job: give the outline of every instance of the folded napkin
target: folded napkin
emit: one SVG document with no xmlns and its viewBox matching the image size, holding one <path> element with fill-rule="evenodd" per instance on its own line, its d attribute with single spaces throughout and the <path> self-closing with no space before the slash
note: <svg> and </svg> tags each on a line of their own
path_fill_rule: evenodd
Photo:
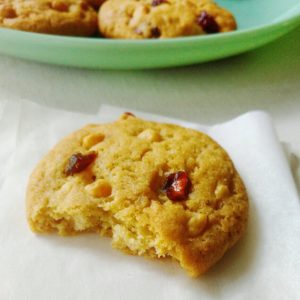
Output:
<svg viewBox="0 0 300 300">
<path fill-rule="evenodd" d="M 248 113 L 228 122 L 210 127 L 138 112 L 136 114 L 144 118 L 158 121 L 174 123 L 204 131 L 210 135 L 228 151 L 248 190 L 250 201 L 250 214 L 248 231 L 243 239 L 215 266 L 207 273 L 200 278 L 192 279 L 187 276 L 177 263 L 167 260 L 152 260 L 141 257 L 125 255 L 121 252 L 110 247 L 110 240 L 93 234 L 64 238 L 54 235 L 35 235 L 30 231 L 25 218 L 25 193 L 28 176 L 37 162 L 60 138 L 87 123 L 94 122 L 106 122 L 115 120 L 124 109 L 102 106 L 96 115 L 88 115 L 52 109 L 23 101 L 17 109 L 21 114 L 15 119 L 18 126 L 5 128 L 0 113 L 0 138 L 8 137 L 11 142 L 0 145 L 7 149 L 0 153 L 0 159 L 7 161 L 0 186 L 0 299 L 27 299 L 31 300 L 68 299 L 228 299 L 300 299 L 300 210 L 299 199 L 286 157 L 274 131 L 270 117 L 266 113 L 257 111 Z"/>
</svg>

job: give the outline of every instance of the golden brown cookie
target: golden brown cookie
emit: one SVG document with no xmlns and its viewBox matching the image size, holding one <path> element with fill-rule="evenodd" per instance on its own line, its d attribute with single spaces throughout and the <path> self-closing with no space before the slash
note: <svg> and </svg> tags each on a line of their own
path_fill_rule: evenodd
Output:
<svg viewBox="0 0 300 300">
<path fill-rule="evenodd" d="M 246 228 L 248 213 L 248 201 L 245 188 L 228 154 L 215 142 L 205 134 L 178 126 L 145 121 L 129 114 L 125 114 L 114 123 L 88 125 L 63 139 L 41 160 L 30 177 L 27 193 L 27 217 L 32 230 L 36 232 L 57 232 L 61 235 L 69 235 L 85 232 L 95 232 L 112 237 L 112 246 L 132 254 L 143 255 L 158 258 L 170 257 L 178 261 L 191 276 L 197 276 L 204 272 L 221 258 L 227 250 L 233 246 L 243 234 Z"/>
<path fill-rule="evenodd" d="M 94 35 L 97 31 L 97 13 L 87 2 L 80 0 L 0 0 L 0 27 L 40 33 L 80 36 L 89 36 Z"/>
<path fill-rule="evenodd" d="M 126 38 L 133 39 L 156 38 L 166 38 L 197 35 L 231 31 L 236 29 L 236 23 L 232 14 L 225 9 L 220 7 L 211 0 L 117 0 L 107 0 L 100 8 L 98 18 L 99 28 L 103 36 L 111 38 Z"/>
</svg>

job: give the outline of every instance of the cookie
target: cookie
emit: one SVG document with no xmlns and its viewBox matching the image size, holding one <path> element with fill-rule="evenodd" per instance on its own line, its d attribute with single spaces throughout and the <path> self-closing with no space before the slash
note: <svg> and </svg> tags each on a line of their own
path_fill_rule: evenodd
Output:
<svg viewBox="0 0 300 300">
<path fill-rule="evenodd" d="M 115 38 L 137 39 L 152 38 L 166 38 L 197 35 L 231 31 L 236 29 L 236 23 L 233 15 L 210 0 L 111 0 L 107 0 L 100 8 L 98 16 L 98 21 L 100 32 L 104 37 Z"/>
<path fill-rule="evenodd" d="M 94 124 L 88 125 L 63 139 L 40 161 L 29 179 L 26 204 L 28 221 L 33 231 L 38 233 L 57 232 L 61 235 L 71 235 L 86 232 L 93 232 L 112 237 L 112 246 L 128 253 L 156 258 L 170 257 L 178 261 L 190 276 L 197 276 L 203 273 L 221 258 L 227 250 L 233 246 L 245 232 L 248 214 L 248 201 L 246 191 L 241 179 L 227 153 L 215 142 L 205 134 L 178 126 L 145 121 L 130 114 L 124 114 L 119 120 L 108 124 Z"/>
<path fill-rule="evenodd" d="M 88 4 L 84 1 L 78 0 L 0 0 L 0 27 L 40 33 L 77 36 L 93 36 L 97 31 L 97 12 Z"/>
</svg>

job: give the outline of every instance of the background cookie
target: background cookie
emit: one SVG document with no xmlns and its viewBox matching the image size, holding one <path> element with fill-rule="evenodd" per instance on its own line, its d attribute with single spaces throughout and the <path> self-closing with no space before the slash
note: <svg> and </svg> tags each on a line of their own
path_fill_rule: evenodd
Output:
<svg viewBox="0 0 300 300">
<path fill-rule="evenodd" d="M 85 36 L 90 36 L 95 34 L 97 30 L 97 14 L 93 8 L 84 1 L 78 0 L 0 0 L 0 27 L 8 28 L 41 33 L 64 35 Z"/>
<path fill-rule="evenodd" d="M 210 0 L 184 0 L 180 1 L 174 0 L 108 0 L 100 7 L 98 20 L 100 31 L 103 36 L 113 38 L 130 38 L 134 39 L 151 38 L 166 38 L 182 36 L 187 36 L 230 31 L 236 29 L 236 24 L 234 18 L 231 13 L 216 4 Z"/>
<path fill-rule="evenodd" d="M 206 135 L 196 131 L 176 126 L 144 121 L 127 114 L 114 123 L 101 125 L 89 125 L 65 138 L 39 163 L 30 178 L 27 195 L 27 215 L 31 228 L 37 232 L 57 232 L 63 236 L 83 232 L 95 232 L 112 237 L 113 246 L 132 254 L 154 257 L 171 257 L 179 261 L 182 267 L 192 276 L 197 276 L 205 271 L 223 256 L 226 251 L 235 244 L 245 231 L 248 213 L 248 202 L 245 188 L 230 159 L 224 150 Z"/>
</svg>

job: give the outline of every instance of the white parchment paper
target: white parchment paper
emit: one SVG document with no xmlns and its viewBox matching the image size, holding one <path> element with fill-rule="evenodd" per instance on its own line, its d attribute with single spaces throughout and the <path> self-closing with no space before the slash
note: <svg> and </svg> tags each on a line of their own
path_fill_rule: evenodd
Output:
<svg viewBox="0 0 300 300">
<path fill-rule="evenodd" d="M 0 190 L 8 167 L 8 163 L 11 157 L 11 156 L 15 149 L 16 145 L 16 138 L 17 130 L 19 125 L 20 113 L 20 102 L 0 101 L 0 163 Z"/>
<path fill-rule="evenodd" d="M 222 260 L 205 275 L 197 279 L 188 278 L 176 263 L 169 261 L 150 260 L 142 257 L 129 256 L 111 248 L 109 239 L 100 237 L 94 234 L 63 238 L 56 235 L 35 235 L 30 231 L 25 218 L 25 192 L 28 176 L 37 162 L 60 138 L 87 123 L 114 121 L 124 109 L 103 106 L 95 116 L 55 110 L 23 101 L 20 106 L 20 116 L 17 120 L 17 128 L 13 129 L 9 133 L 2 128 L 1 136 L 15 134 L 15 147 L 11 146 L 0 186 L 0 300 L 26 299 L 30 300 L 43 299 L 192 299 L 300 299 L 300 208 L 298 194 L 286 158 L 278 141 L 269 116 L 263 112 L 251 112 L 229 122 L 209 127 L 142 113 L 136 113 L 142 117 L 158 121 L 172 122 L 205 131 L 220 143 L 230 154 L 248 189 L 250 200 L 250 219 L 247 234 Z"/>
</svg>

